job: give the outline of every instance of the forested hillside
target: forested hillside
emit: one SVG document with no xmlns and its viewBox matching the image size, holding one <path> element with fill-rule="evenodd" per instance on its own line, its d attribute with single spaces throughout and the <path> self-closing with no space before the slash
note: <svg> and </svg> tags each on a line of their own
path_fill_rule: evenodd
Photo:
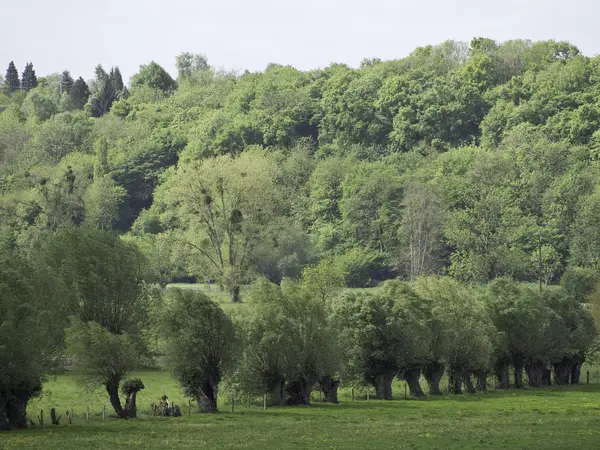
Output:
<svg viewBox="0 0 600 450">
<path fill-rule="evenodd" d="M 600 58 L 583 57 L 576 47 L 564 42 L 494 41 L 480 38 L 468 43 L 448 41 L 436 46 L 419 48 L 407 57 L 391 61 L 367 59 L 356 69 L 340 64 L 306 72 L 272 63 L 261 73 L 232 73 L 212 68 L 202 55 L 182 54 L 177 59 L 177 80 L 154 62 L 141 67 L 128 85 L 116 67 L 108 71 L 98 66 L 90 83 L 68 73 L 38 76 L 30 62 L 21 77 L 12 62 L 7 71 L 0 100 L 0 228 L 16 247 L 28 248 L 40 233 L 76 226 L 114 230 L 139 245 L 163 283 L 187 276 L 228 286 L 236 300 L 238 287 L 263 274 L 274 282 L 297 276 L 307 263 L 327 265 L 351 287 L 365 287 L 395 276 L 410 279 L 425 274 L 447 274 L 467 282 L 485 282 L 500 276 L 545 284 L 556 282 L 568 266 L 596 268 L 600 260 L 600 201 L 598 152 L 600 148 Z"/>
<path fill-rule="evenodd" d="M 339 64 L 307 72 L 273 64 L 260 73 L 232 73 L 211 67 L 203 55 L 184 53 L 177 57 L 177 80 L 152 61 L 125 83 L 118 68 L 97 67 L 90 82 L 66 72 L 40 77 L 30 61 L 21 74 L 11 61 L 0 91 L 0 429 L 28 426 L 27 403 L 40 393 L 50 371 L 70 368 L 87 386 L 103 386 L 117 418 L 137 417 L 136 394 L 144 388 L 142 379 L 126 377 L 143 365 L 166 367 L 202 412 L 217 412 L 220 381 L 238 395 L 259 395 L 273 405 L 308 404 L 317 383 L 326 401 L 336 403 L 338 386 L 374 386 L 377 398 L 391 399 L 393 378 L 404 379 L 412 396 L 423 396 L 421 374 L 431 395 L 442 394 L 441 380 L 447 374 L 448 393 L 485 391 L 489 376 L 495 376 L 498 388 L 579 384 L 583 363 L 598 357 L 597 325 L 600 321 L 600 57 L 588 58 L 566 42 L 493 41 L 479 38 L 468 44 L 449 41 L 433 47 L 418 48 L 406 58 L 390 61 L 364 60 L 359 69 Z M 233 304 L 225 312 L 217 301 L 196 290 L 162 289 L 174 280 L 219 284 Z M 159 408 L 162 415 L 176 415 L 167 401 Z"/>
</svg>

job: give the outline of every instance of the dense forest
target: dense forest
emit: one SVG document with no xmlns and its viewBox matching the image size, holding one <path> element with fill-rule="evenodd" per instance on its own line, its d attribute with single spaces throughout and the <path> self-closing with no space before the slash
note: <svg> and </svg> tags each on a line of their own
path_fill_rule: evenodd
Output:
<svg viewBox="0 0 600 450">
<path fill-rule="evenodd" d="M 470 391 L 472 374 L 483 381 L 491 370 L 508 386 L 508 366 L 515 368 L 515 385 L 522 385 L 521 372 L 527 370 L 532 387 L 549 383 L 551 367 L 559 384 L 575 382 L 596 331 L 586 302 L 595 289 L 600 259 L 600 57 L 588 58 L 567 42 L 514 40 L 500 43 L 480 37 L 468 43 L 450 41 L 418 49 L 399 60 L 365 59 L 358 69 L 339 64 L 307 72 L 271 63 L 262 73 L 236 73 L 212 68 L 204 55 L 185 53 L 177 57 L 177 79 L 152 61 L 125 83 L 117 66 L 109 70 L 97 65 L 94 80 L 75 79 L 68 71 L 40 77 L 29 62 L 20 76 L 12 61 L 0 86 L 0 232 L 4 267 L 0 287 L 13 296 L 0 307 L 14 312 L 14 328 L 25 317 L 34 327 L 48 318 L 23 312 L 18 307 L 31 296 L 34 311 L 63 298 L 54 327 L 41 327 L 34 343 L 44 355 L 24 397 L 37 393 L 43 359 L 65 345 L 83 361 L 88 341 L 108 350 L 83 366 L 103 366 L 99 356 L 118 355 L 124 363 L 133 361 L 136 345 L 151 348 L 146 330 L 154 315 L 147 302 L 160 296 L 158 287 L 179 280 L 216 283 L 229 292 L 232 302 L 245 301 L 243 286 L 254 283 L 249 295 L 259 312 L 237 329 L 202 296 L 171 292 L 172 302 L 166 306 L 163 338 L 191 326 L 190 337 L 219 336 L 224 343 L 243 338 L 247 349 L 279 352 L 303 344 L 301 353 L 315 358 L 309 377 L 306 360 L 286 362 L 261 372 L 248 352 L 238 357 L 247 364 L 237 371 L 239 385 L 251 391 L 258 378 L 281 403 L 285 386 L 298 403 L 306 402 L 306 390 L 318 380 L 331 393 L 342 373 L 372 382 L 381 398 L 387 398 L 393 377 L 400 372 L 417 396 L 419 374 L 427 372 L 435 393 L 445 368 L 450 369 L 452 390 L 460 392 L 463 379 Z M 197 400 L 214 411 L 220 371 L 199 375 L 183 363 L 196 357 L 183 342 L 172 342 L 168 352 L 183 384 L 193 393 L 199 376 L 209 395 Z M 328 303 L 335 289 L 373 287 L 391 279 L 379 294 L 344 294 L 334 307 Z M 121 376 L 110 379 L 99 375 L 119 416 L 130 414 L 117 400 Z M 315 334 L 298 336 L 279 316 L 304 317 Z M 299 339 L 293 343 L 266 339 L 267 330 Z M 341 348 L 360 349 L 362 357 L 330 347 L 332 332 Z M 15 389 L 0 386 L 0 424 L 2 428 L 2 395 Z M 199 330 L 192 323 L 209 323 L 212 328 Z M 368 337 L 356 331 L 361 329 L 378 330 Z M 231 349 L 219 347 L 217 354 L 231 355 Z M 79 317 L 70 323 L 64 322 L 69 313 Z M 415 357 L 399 362 L 399 354 Z M 13 347 L 15 359 L 23 347 Z"/>
</svg>

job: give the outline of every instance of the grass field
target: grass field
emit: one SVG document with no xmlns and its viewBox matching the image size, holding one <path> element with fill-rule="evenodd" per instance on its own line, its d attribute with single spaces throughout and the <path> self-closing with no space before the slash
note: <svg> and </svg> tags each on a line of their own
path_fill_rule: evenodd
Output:
<svg viewBox="0 0 600 450">
<path fill-rule="evenodd" d="M 600 385 L 595 384 L 567 387 L 532 390 L 492 392 L 468 396 L 446 396 L 421 400 L 403 400 L 403 383 L 395 384 L 395 400 L 387 402 L 361 399 L 352 403 L 348 389 L 341 392 L 339 405 L 319 404 L 317 394 L 311 407 L 287 407 L 262 409 L 261 399 L 256 398 L 250 408 L 241 399 L 232 414 L 229 399 L 220 399 L 220 414 L 202 415 L 195 410 L 187 417 L 187 402 L 168 373 L 156 371 L 138 373 L 147 387 L 138 397 L 139 419 L 125 421 L 109 418 L 102 422 L 102 407 L 107 397 L 101 390 L 90 395 L 79 391 L 73 375 L 59 375 L 45 386 L 45 396 L 31 403 L 28 412 L 34 418 L 43 408 L 47 419 L 51 405 L 60 413 L 72 408 L 75 414 L 74 424 L 46 425 L 0 434 L 0 449 L 22 448 L 67 449 L 102 448 L 247 448 L 270 449 L 295 448 L 353 449 L 425 448 L 598 448 L 600 444 Z M 150 404 L 164 393 L 181 406 L 186 417 L 178 418 L 151 417 Z M 86 421 L 85 410 L 88 405 L 91 410 L 90 424 Z"/>
</svg>

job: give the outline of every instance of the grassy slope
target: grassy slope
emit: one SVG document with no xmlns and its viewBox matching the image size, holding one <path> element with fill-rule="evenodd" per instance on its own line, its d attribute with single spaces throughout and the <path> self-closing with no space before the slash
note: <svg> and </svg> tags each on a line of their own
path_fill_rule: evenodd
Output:
<svg viewBox="0 0 600 450">
<path fill-rule="evenodd" d="M 398 400 L 387 402 L 362 400 L 351 403 L 349 390 L 341 391 L 341 405 L 314 404 L 310 407 L 286 407 L 263 410 L 258 398 L 249 409 L 245 401 L 237 405 L 235 413 L 231 413 L 229 400 L 221 399 L 221 413 L 214 415 L 202 415 L 193 410 L 191 417 L 175 418 L 151 418 L 149 404 L 166 392 L 175 403 L 187 405 L 175 383 L 166 372 L 140 372 L 146 388 L 139 396 L 140 419 L 125 421 L 110 418 L 102 423 L 102 405 L 107 396 L 100 391 L 93 394 L 85 394 L 79 391 L 72 375 L 61 375 L 46 385 L 47 394 L 30 405 L 29 412 L 33 417 L 43 407 L 47 419 L 50 406 L 55 406 L 60 413 L 72 407 L 75 413 L 74 425 L 48 426 L 0 434 L 0 448 L 137 448 L 326 448 L 330 449 L 399 448 L 597 448 L 600 440 L 600 385 L 585 385 L 565 388 L 496 392 L 471 396 L 445 397 L 403 401 L 403 384 L 396 386 L 395 396 Z M 85 406 L 90 406 L 92 417 L 89 425 L 85 419 Z"/>
</svg>

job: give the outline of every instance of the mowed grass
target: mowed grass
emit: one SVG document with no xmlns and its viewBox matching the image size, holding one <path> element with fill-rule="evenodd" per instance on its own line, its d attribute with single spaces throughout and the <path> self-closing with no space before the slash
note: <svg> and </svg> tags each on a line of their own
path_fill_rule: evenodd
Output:
<svg viewBox="0 0 600 450">
<path fill-rule="evenodd" d="M 86 449 L 91 448 L 200 448 L 273 449 L 296 448 L 352 449 L 429 448 L 598 448 L 600 444 L 600 385 L 588 385 L 488 392 L 484 394 L 430 398 L 419 400 L 403 400 L 403 383 L 396 383 L 393 401 L 366 401 L 363 392 L 360 400 L 352 402 L 350 390 L 342 390 L 338 406 L 318 403 L 318 393 L 313 394 L 314 404 L 309 407 L 285 407 L 262 409 L 262 401 L 258 397 L 248 409 L 245 399 L 239 399 L 233 414 L 229 399 L 220 398 L 219 414 L 205 415 L 193 410 L 191 416 L 187 416 L 187 401 L 168 373 L 157 371 L 137 373 L 147 386 L 138 397 L 139 418 L 125 421 L 112 418 L 102 421 L 102 405 L 106 401 L 108 413 L 112 414 L 105 394 L 101 391 L 90 394 L 79 390 L 73 374 L 59 375 L 45 386 L 46 395 L 30 404 L 28 412 L 33 419 L 44 408 L 46 426 L 0 433 L 0 448 Z M 150 404 L 166 393 L 176 403 L 181 405 L 185 416 L 181 418 L 152 418 Z M 75 414 L 74 423 L 66 426 L 64 416 L 59 426 L 49 425 L 49 409 L 53 405 L 61 415 L 71 407 Z M 92 411 L 91 420 L 88 424 L 84 413 L 88 405 Z"/>
</svg>

